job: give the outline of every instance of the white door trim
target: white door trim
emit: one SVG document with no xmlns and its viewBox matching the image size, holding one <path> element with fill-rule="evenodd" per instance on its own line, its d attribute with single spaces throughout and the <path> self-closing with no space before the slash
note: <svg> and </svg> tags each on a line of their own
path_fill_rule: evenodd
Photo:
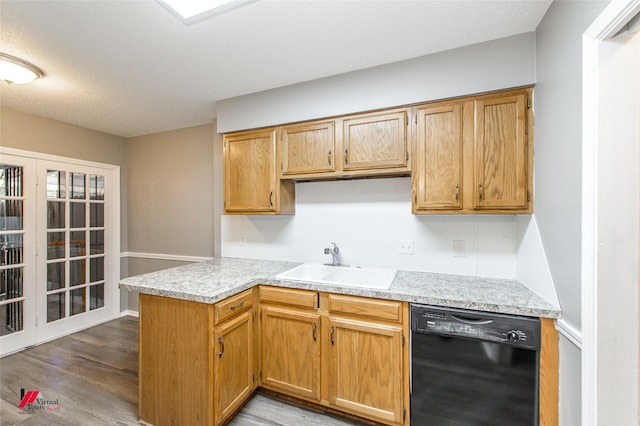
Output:
<svg viewBox="0 0 640 426">
<path fill-rule="evenodd" d="M 597 282 L 598 236 L 597 232 L 598 180 L 598 170 L 597 166 L 598 152 L 597 144 L 598 136 L 598 93 L 599 61 L 598 50 L 600 42 L 612 37 L 632 18 L 640 11 L 640 0 L 613 0 L 587 29 L 583 35 L 582 52 L 583 50 L 582 125 L 583 142 L 582 177 L 582 319 L 582 425 L 596 425 L 598 417 L 597 394 L 597 331 L 598 317 Z"/>
</svg>

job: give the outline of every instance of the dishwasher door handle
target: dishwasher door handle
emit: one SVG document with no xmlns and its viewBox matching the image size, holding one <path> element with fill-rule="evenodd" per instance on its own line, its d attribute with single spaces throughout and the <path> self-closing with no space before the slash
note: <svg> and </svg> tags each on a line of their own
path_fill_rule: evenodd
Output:
<svg viewBox="0 0 640 426">
<path fill-rule="evenodd" d="M 471 325 L 483 325 L 490 324 L 494 321 L 491 319 L 479 319 L 450 314 L 452 318 L 463 323 Z"/>
</svg>

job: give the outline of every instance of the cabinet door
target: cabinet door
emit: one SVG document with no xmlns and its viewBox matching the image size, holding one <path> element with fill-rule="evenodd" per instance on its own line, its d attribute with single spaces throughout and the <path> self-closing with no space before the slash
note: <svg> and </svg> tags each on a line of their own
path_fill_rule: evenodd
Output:
<svg viewBox="0 0 640 426">
<path fill-rule="evenodd" d="M 526 107 L 527 97 L 524 93 L 515 95 L 486 98 L 475 101 L 475 198 L 475 209 L 526 209 L 528 205 L 528 155 L 526 123 Z"/>
<path fill-rule="evenodd" d="M 343 122 L 343 171 L 370 169 L 408 169 L 409 159 L 406 134 L 407 122 L 406 110 L 399 111 L 374 113 L 355 116 L 351 118 L 345 118 Z"/>
<path fill-rule="evenodd" d="M 276 188 L 276 142 L 275 129 L 262 131 L 246 132 L 225 136 L 224 145 L 224 169 L 225 177 L 224 182 L 225 212 L 275 212 L 277 199 Z"/>
<path fill-rule="evenodd" d="M 390 423 L 403 424 L 404 403 L 403 405 L 403 342 L 401 325 L 385 325 L 340 318 L 330 317 L 329 344 L 332 370 L 330 374 L 330 402 L 335 407 L 370 419 Z"/>
<path fill-rule="evenodd" d="M 320 318 L 318 314 L 290 309 L 271 307 L 263 307 L 261 322 L 261 345 L 262 351 L 261 368 L 262 386 L 313 401 L 320 401 Z"/>
<path fill-rule="evenodd" d="M 312 173 L 333 172 L 335 168 L 335 126 L 333 121 L 283 127 L 280 131 L 280 141 L 281 171 L 283 176 L 288 178 L 297 175 L 303 175 Z"/>
<path fill-rule="evenodd" d="M 462 104 L 460 102 L 451 104 L 435 104 L 423 107 L 417 109 L 417 158 L 415 162 L 417 168 L 414 172 L 414 187 L 416 192 L 414 196 L 414 210 L 457 210 L 462 208 L 462 186 L 463 182 L 462 169 L 463 148 L 462 141 Z"/>
<path fill-rule="evenodd" d="M 220 424 L 238 409 L 250 396 L 254 388 L 254 372 L 253 363 L 254 357 L 253 352 L 254 348 L 253 335 L 253 311 L 248 311 L 224 323 L 217 328 L 214 336 L 215 362 L 214 382 L 215 386 L 215 418 L 216 424 Z"/>
</svg>

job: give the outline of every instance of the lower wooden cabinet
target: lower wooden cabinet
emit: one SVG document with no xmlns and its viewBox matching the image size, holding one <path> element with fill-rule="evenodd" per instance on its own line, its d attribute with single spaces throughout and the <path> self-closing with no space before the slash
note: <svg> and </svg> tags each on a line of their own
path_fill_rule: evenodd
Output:
<svg viewBox="0 0 640 426">
<path fill-rule="evenodd" d="M 254 329 L 253 290 L 248 290 L 215 305 L 150 295 L 141 294 L 139 300 L 139 416 L 141 421 L 155 426 L 172 425 L 219 425 L 228 419 L 249 397 L 257 386 Z"/>
<path fill-rule="evenodd" d="M 255 388 L 254 353 L 254 331 L 253 321 L 254 315 L 253 311 L 247 311 L 217 327 L 214 336 L 214 375 L 215 399 L 214 403 L 216 424 L 226 420 L 239 409 L 250 396 Z"/>
<path fill-rule="evenodd" d="M 320 401 L 320 343 L 319 338 L 320 314 L 289 307 L 283 307 L 263 306 L 261 310 L 261 382 L 262 386 L 277 391 L 316 402 Z"/>
<path fill-rule="evenodd" d="M 330 317 L 328 323 L 330 330 L 330 347 L 329 356 L 332 370 L 328 372 L 330 401 L 333 407 L 370 419 L 392 424 L 403 424 L 403 415 L 406 411 L 403 395 L 403 326 L 397 325 L 368 323 L 351 319 Z"/>
<path fill-rule="evenodd" d="M 260 299 L 261 367 L 261 386 L 268 389 L 347 413 L 385 424 L 396 425 L 408 424 L 409 393 L 408 348 L 405 343 L 408 330 L 408 303 L 291 289 L 262 286 Z"/>
<path fill-rule="evenodd" d="M 149 425 L 219 425 L 227 422 L 250 397 L 258 386 L 318 406 L 388 425 L 408 425 L 410 417 L 409 318 L 408 303 L 395 301 L 268 286 L 261 286 L 235 295 L 213 305 L 145 294 L 140 294 L 139 347 L 139 418 Z M 552 320 L 542 319 L 543 337 L 540 362 L 540 425 L 558 425 L 558 337 Z"/>
</svg>

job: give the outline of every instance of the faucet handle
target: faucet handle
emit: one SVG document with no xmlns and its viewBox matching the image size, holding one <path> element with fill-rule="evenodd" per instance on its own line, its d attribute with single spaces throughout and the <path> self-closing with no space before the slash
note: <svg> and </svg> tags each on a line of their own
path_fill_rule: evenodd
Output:
<svg viewBox="0 0 640 426">
<path fill-rule="evenodd" d="M 333 253 L 338 253 L 339 251 L 339 249 L 335 242 L 331 242 L 331 243 L 333 246 Z"/>
<path fill-rule="evenodd" d="M 331 249 L 329 248 L 324 248 L 324 254 L 327 255 L 331 254 Z"/>
</svg>

